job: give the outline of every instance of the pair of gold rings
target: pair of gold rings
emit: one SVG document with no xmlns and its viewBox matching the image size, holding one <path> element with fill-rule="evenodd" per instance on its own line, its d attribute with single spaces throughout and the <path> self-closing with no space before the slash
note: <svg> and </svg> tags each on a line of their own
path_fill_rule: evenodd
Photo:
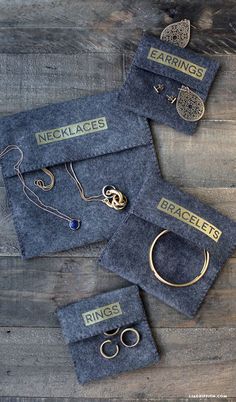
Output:
<svg viewBox="0 0 236 402">
<path fill-rule="evenodd" d="M 150 267 L 155 276 L 158 280 L 164 284 L 169 286 L 178 288 L 181 287 L 185 287 L 190 286 L 196 283 L 201 279 L 208 269 L 210 257 L 209 252 L 204 249 L 204 262 L 201 270 L 199 275 L 198 275 L 190 281 L 189 282 L 181 283 L 177 283 L 171 282 L 163 278 L 157 271 L 157 270 L 154 265 L 153 260 L 153 254 L 154 248 L 161 237 L 169 232 L 168 230 L 164 230 L 156 236 L 156 237 L 152 243 L 149 252 L 149 261 Z"/>
<path fill-rule="evenodd" d="M 123 346 L 127 348 L 132 348 L 136 346 L 137 346 L 140 341 L 140 335 L 138 331 L 136 329 L 132 328 L 127 328 L 123 330 L 122 331 L 120 335 L 120 341 Z M 118 344 L 115 345 L 115 350 L 114 354 L 110 355 L 106 354 L 104 350 L 105 345 L 110 344 L 111 344 L 113 340 L 107 339 L 100 345 L 100 352 L 102 356 L 106 359 L 111 359 L 115 358 L 118 354 L 120 350 L 120 348 Z M 129 333 L 131 333 L 135 335 L 135 339 L 134 343 L 129 343 L 125 340 L 125 336 Z M 105 336 L 113 336 L 117 334 L 120 330 L 120 328 L 118 328 L 113 331 L 105 332 L 104 333 Z"/>
</svg>

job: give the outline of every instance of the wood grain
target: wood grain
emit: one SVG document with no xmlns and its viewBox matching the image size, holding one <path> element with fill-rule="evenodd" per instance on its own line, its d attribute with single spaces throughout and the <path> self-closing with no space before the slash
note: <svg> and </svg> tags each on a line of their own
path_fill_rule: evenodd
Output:
<svg viewBox="0 0 236 402">
<path fill-rule="evenodd" d="M 150 0 L 143 1 L 137 0 L 128 3 L 117 1 L 101 0 L 97 1 L 93 0 L 88 1 L 78 0 L 70 1 L 66 8 L 63 1 L 45 1 L 39 2 L 35 0 L 26 1 L 18 0 L 13 3 L 3 0 L 0 5 L 0 53 L 50 53 L 73 54 L 83 50 L 88 51 L 108 51 L 115 49 L 119 51 L 134 50 L 143 32 L 147 30 L 159 35 L 162 29 L 169 23 L 185 18 L 190 18 L 192 25 L 192 37 L 190 46 L 195 50 L 210 54 L 230 54 L 236 52 L 235 32 L 236 28 L 235 23 L 236 7 L 234 0 L 229 0 L 223 4 L 221 0 L 204 2 L 195 0 L 190 2 L 168 1 L 157 2 Z"/>
<path fill-rule="evenodd" d="M 221 68 L 211 91 L 205 115 L 196 134 L 191 137 L 155 123 L 150 124 L 162 171 L 163 177 L 235 220 L 236 216 L 236 105 L 234 101 L 236 89 L 236 4 L 234 0 L 157 1 L 153 0 L 110 1 L 106 0 L 13 0 L 0 0 L 0 116 L 82 96 L 119 88 L 123 83 L 138 43 L 144 30 L 158 35 L 167 24 L 185 18 L 190 18 L 192 25 L 190 48 L 202 54 L 206 54 L 220 62 Z M 226 264 L 207 296 L 196 317 L 191 320 L 142 291 L 144 303 L 155 338 L 161 350 L 162 359 L 159 365 L 81 387 L 76 380 L 70 357 L 58 326 L 54 311 L 56 307 L 80 298 L 128 285 L 127 281 L 97 266 L 97 259 L 105 243 L 97 244 L 57 254 L 25 261 L 19 258 L 19 247 L 0 173 L 0 402 L 67 402 L 172 401 L 180 398 L 192 402 L 202 395 L 202 400 L 213 401 L 215 395 L 219 401 L 234 401 L 236 396 L 236 291 L 236 253 Z"/>
<path fill-rule="evenodd" d="M 99 382 L 95 382 L 82 386 L 77 383 L 68 350 L 58 329 L 44 329 L 12 328 L 0 328 L 0 351 L 1 357 L 0 376 L 1 380 L 0 389 L 1 394 L 5 396 L 26 396 L 85 397 L 109 398 L 111 394 L 115 398 L 131 398 L 137 399 L 154 398 L 159 395 L 163 395 L 167 398 L 188 397 L 194 394 L 203 394 L 213 395 L 222 394 L 232 397 L 235 391 L 235 352 L 236 330 L 228 328 L 216 329 L 155 329 L 153 333 L 162 355 L 162 359 L 159 364 L 148 368 L 129 373 L 124 373 L 113 379 L 109 378 Z"/>
<path fill-rule="evenodd" d="M 74 257 L 54 258 L 41 258 L 25 261 L 15 258 L 2 257 L 0 273 L 0 326 L 51 327 L 57 327 L 58 323 L 54 313 L 56 307 L 90 296 L 129 285 L 127 281 L 116 275 L 99 267 L 95 258 L 78 258 Z M 153 327 L 183 328 L 212 327 L 236 327 L 236 258 L 231 258 L 223 269 L 214 285 L 210 290 L 196 317 L 191 320 L 167 306 L 160 301 L 142 291 L 143 299 L 150 322 Z"/>
<path fill-rule="evenodd" d="M 106 402 L 120 402 L 120 398 L 108 398 L 104 399 L 98 398 L 86 398 L 82 397 L 70 398 L 63 398 L 59 397 L 57 398 L 49 397 L 43 398 L 33 397 L 27 398 L 29 397 L 0 397 L 0 402 L 101 402 L 102 399 Z M 122 399 L 122 401 L 127 402 L 136 402 L 137 400 L 132 399 L 128 399 L 124 398 L 126 399 Z M 145 399 L 145 402 L 154 401 L 154 399 L 150 400 L 151 399 Z M 155 402 L 163 399 L 155 398 Z M 224 399 L 224 402 L 227 402 L 227 399 Z M 222 402 L 221 398 L 218 402 Z M 210 402 L 210 399 L 207 401 Z"/>
</svg>

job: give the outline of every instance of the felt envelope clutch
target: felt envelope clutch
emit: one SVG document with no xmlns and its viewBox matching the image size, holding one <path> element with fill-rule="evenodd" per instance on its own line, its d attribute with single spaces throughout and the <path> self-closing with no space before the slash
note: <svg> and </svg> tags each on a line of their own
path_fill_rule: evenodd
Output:
<svg viewBox="0 0 236 402">
<path fill-rule="evenodd" d="M 160 358 L 149 327 L 137 285 L 102 294 L 70 304 L 57 310 L 57 314 L 65 340 L 69 347 L 73 360 L 78 381 L 83 384 L 89 381 L 144 367 L 154 362 L 158 362 Z M 126 347 L 120 343 L 120 334 L 124 328 L 132 328 L 139 332 L 140 339 L 136 346 L 132 347 Z M 112 341 L 108 345 L 111 350 L 105 353 L 112 353 L 116 348 L 116 344 L 119 348 L 119 353 L 113 359 L 105 359 L 100 352 L 100 347 L 103 342 L 108 339 Z M 119 328 L 119 332 L 114 336 L 105 335 L 104 332 L 112 331 Z M 132 335 L 132 332 L 127 331 L 127 335 Z M 135 341 L 130 339 L 131 343 Z"/>
<path fill-rule="evenodd" d="M 125 82 L 119 93 L 119 100 L 124 108 L 163 124 L 167 124 L 177 130 L 182 131 L 188 134 L 192 134 L 196 131 L 197 125 L 197 121 L 193 122 L 184 120 L 178 113 L 176 109 L 176 104 L 168 101 L 167 96 L 178 97 L 179 90 L 183 84 L 198 95 L 205 102 L 207 98 L 209 90 L 219 66 L 217 62 L 211 59 L 184 48 L 180 48 L 172 44 L 163 41 L 152 35 L 145 34 L 142 39 L 137 50 Z M 163 85 L 163 90 L 158 94 L 154 88 L 160 84 Z"/>
<path fill-rule="evenodd" d="M 174 186 L 153 175 L 146 180 L 135 205 L 111 239 L 101 255 L 100 262 L 102 266 L 138 285 L 148 292 L 162 300 L 179 311 L 191 317 L 195 315 L 217 275 L 236 246 L 236 223 L 199 201 L 194 197 L 182 192 Z M 160 238 L 153 250 L 152 259 L 155 269 L 163 278 L 172 283 L 187 283 L 200 274 L 204 261 L 204 253 L 209 253 L 209 263 L 205 274 L 195 284 L 184 287 L 172 287 L 160 281 L 153 273 L 150 263 L 150 248 L 154 240 L 165 229 L 169 231 Z"/>
<path fill-rule="evenodd" d="M 68 227 L 68 222 L 40 209 L 29 201 L 24 195 L 20 181 L 14 169 L 14 165 L 19 159 L 20 153 L 16 150 L 7 154 L 1 161 L 3 175 L 21 248 L 22 255 L 27 258 L 57 251 L 64 250 L 102 240 L 109 239 L 113 232 L 133 203 L 142 185 L 144 177 L 153 166 L 157 167 L 157 162 L 150 130 L 146 119 L 128 111 L 121 111 L 117 102 L 117 92 L 111 92 L 47 106 L 37 109 L 16 114 L 0 120 L 0 152 L 11 144 L 15 144 L 21 148 L 24 157 L 21 167 L 24 179 L 28 187 L 34 191 L 43 203 L 52 206 L 65 214 L 81 221 L 79 230 L 73 231 Z M 107 185 L 113 185 L 124 193 L 128 200 L 128 206 L 122 211 L 117 211 L 100 202 L 87 202 L 81 199 L 78 188 L 65 169 L 65 162 L 72 162 L 77 176 L 82 184 L 87 195 L 101 194 L 102 188 Z M 35 186 L 34 182 L 38 179 L 48 180 L 41 168 L 49 168 L 55 178 L 55 184 L 52 190 L 45 192 Z"/>
</svg>

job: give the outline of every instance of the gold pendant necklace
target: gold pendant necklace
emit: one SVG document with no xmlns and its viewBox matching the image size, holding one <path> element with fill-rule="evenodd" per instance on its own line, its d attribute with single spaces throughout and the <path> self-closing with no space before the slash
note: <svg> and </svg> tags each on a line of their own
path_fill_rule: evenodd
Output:
<svg viewBox="0 0 236 402">
<path fill-rule="evenodd" d="M 126 206 L 128 202 L 127 197 L 120 191 L 115 188 L 115 186 L 111 185 L 107 185 L 103 187 L 102 192 L 101 194 L 97 195 L 90 196 L 86 196 L 84 189 L 82 185 L 75 172 L 72 161 L 69 163 L 65 163 L 65 168 L 67 172 L 72 179 L 75 183 L 79 191 L 81 197 L 84 201 L 88 202 L 97 201 L 102 202 L 109 207 L 119 211 L 123 210 Z"/>
</svg>

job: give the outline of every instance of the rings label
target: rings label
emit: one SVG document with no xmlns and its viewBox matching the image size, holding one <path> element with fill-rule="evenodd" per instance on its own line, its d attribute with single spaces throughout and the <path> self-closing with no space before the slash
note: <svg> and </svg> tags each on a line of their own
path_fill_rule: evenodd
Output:
<svg viewBox="0 0 236 402">
<path fill-rule="evenodd" d="M 86 326 L 89 326 L 97 323 L 123 314 L 122 313 L 121 307 L 119 302 L 114 302 L 116 303 L 109 304 L 87 312 L 82 314 L 83 319 Z"/>
</svg>

